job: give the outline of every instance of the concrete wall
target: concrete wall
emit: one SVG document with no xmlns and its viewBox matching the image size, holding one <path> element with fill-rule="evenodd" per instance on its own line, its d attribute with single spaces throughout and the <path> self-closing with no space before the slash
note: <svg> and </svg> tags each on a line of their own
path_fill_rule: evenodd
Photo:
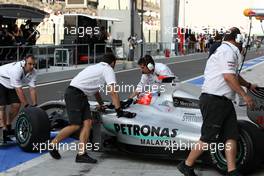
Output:
<svg viewBox="0 0 264 176">
<path fill-rule="evenodd" d="M 175 32 L 177 30 L 172 30 L 174 29 L 178 26 L 179 8 L 179 0 L 162 0 L 161 3 L 161 28 L 160 26 L 161 32 L 161 42 L 172 42 L 173 36 L 173 31 Z"/>
</svg>

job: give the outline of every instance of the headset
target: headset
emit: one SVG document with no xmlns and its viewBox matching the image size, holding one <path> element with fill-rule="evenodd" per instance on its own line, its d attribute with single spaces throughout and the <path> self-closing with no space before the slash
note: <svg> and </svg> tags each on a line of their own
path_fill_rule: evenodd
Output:
<svg viewBox="0 0 264 176">
<path fill-rule="evenodd" d="M 152 61 L 147 61 L 146 57 L 144 57 L 144 60 L 148 69 L 151 71 L 152 71 L 156 68 L 155 67 L 153 63 L 150 62 Z"/>
<path fill-rule="evenodd" d="M 152 63 L 148 63 L 147 66 L 147 67 L 150 71 L 154 70 L 155 67 L 154 66 Z"/>
<path fill-rule="evenodd" d="M 225 34 L 224 39 L 224 40 L 228 37 L 234 39 L 235 42 L 238 43 L 243 43 L 244 42 L 244 38 L 242 34 L 241 34 L 239 29 L 238 28 L 234 28 L 234 29 L 229 31 L 229 32 Z"/>
<path fill-rule="evenodd" d="M 24 60 L 21 60 L 20 65 L 21 63 L 21 67 L 25 67 L 27 63 L 26 58 L 22 59 Z"/>
<path fill-rule="evenodd" d="M 27 64 L 27 59 L 29 58 L 33 58 L 31 59 L 36 60 L 36 58 L 32 55 L 31 54 L 26 56 L 20 61 L 20 66 L 24 69 Z"/>
<path fill-rule="evenodd" d="M 13 65 L 16 65 L 18 62 L 23 69 L 27 63 L 25 56 L 21 61 L 14 62 Z"/>
<path fill-rule="evenodd" d="M 235 38 L 235 42 L 238 43 L 243 43 L 244 39 L 243 35 L 239 34 L 237 34 Z"/>
</svg>

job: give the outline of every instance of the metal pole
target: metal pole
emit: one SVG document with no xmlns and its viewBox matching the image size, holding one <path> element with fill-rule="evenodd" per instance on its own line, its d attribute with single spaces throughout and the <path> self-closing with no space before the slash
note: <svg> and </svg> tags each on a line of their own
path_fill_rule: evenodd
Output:
<svg viewBox="0 0 264 176">
<path fill-rule="evenodd" d="M 143 21 L 144 21 L 143 17 L 144 11 L 143 13 L 144 7 L 144 0 L 141 0 L 141 37 L 142 41 L 141 48 L 141 59 L 143 57 L 143 53 L 144 41 L 143 26 Z"/>
<path fill-rule="evenodd" d="M 53 36 L 53 43 L 55 46 L 56 40 L 55 42 L 56 38 L 56 26 L 54 22 L 53 25 L 53 31 L 54 29 Z"/>
<path fill-rule="evenodd" d="M 78 44 L 75 44 L 75 64 L 76 62 L 75 68 L 77 68 L 78 62 Z"/>
<path fill-rule="evenodd" d="M 185 23 L 185 10 L 186 0 L 184 0 L 184 13 L 183 26 L 184 30 L 183 33 L 184 31 L 183 36 L 184 36 L 183 39 L 183 46 L 184 56 L 186 54 L 185 41 L 186 43 L 185 38 L 185 34 L 186 30 Z"/>
<path fill-rule="evenodd" d="M 48 47 L 46 47 L 46 56 L 45 61 L 46 59 L 46 72 L 48 72 L 48 59 L 50 58 L 47 57 L 48 55 Z"/>
<path fill-rule="evenodd" d="M 183 21 L 183 26 L 185 29 L 185 5 L 186 1 L 184 0 L 184 4 L 182 5 L 184 5 L 183 12 L 184 13 L 183 16 L 184 14 Z"/>
<path fill-rule="evenodd" d="M 20 59 L 19 52 L 19 46 L 17 46 L 17 61 L 21 60 Z"/>
<path fill-rule="evenodd" d="M 151 41 L 151 31 L 150 30 L 148 31 L 149 37 L 149 44 Z"/>
<path fill-rule="evenodd" d="M 62 55 L 61 60 L 62 69 L 63 71 L 64 61 L 64 48 L 62 51 Z"/>
<path fill-rule="evenodd" d="M 39 58 L 37 58 L 37 71 L 39 71 Z M 39 51 L 39 47 L 37 47 L 37 55 L 38 57 L 40 52 Z M 32 51 L 35 46 L 33 47 L 32 45 Z"/>
<path fill-rule="evenodd" d="M 135 36 L 134 35 L 134 20 L 135 6 L 135 0 L 130 0 L 131 6 L 131 37 Z M 129 60 L 132 61 L 134 60 L 134 50 L 133 48 L 130 52 L 130 56 Z"/>
<path fill-rule="evenodd" d="M 90 64 L 90 58 L 91 60 L 90 55 L 90 47 L 88 43 L 88 56 L 87 54 L 88 60 L 88 64 Z"/>
<path fill-rule="evenodd" d="M 158 34 L 159 34 L 157 29 L 156 32 L 156 43 L 158 43 Z"/>
<path fill-rule="evenodd" d="M 121 7 L 120 0 L 118 0 L 118 9 L 121 10 Z"/>
<path fill-rule="evenodd" d="M 94 44 L 94 64 L 96 64 L 96 48 L 97 44 Z"/>
</svg>

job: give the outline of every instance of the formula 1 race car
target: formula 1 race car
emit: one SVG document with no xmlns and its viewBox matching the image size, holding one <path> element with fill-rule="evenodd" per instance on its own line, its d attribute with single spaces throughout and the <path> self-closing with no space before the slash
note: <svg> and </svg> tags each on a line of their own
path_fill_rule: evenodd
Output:
<svg viewBox="0 0 264 176">
<path fill-rule="evenodd" d="M 99 112 L 95 107 L 95 102 L 90 102 L 94 124 L 92 130 L 93 135 L 90 142 L 100 144 L 100 149 L 103 151 L 114 146 L 123 151 L 142 156 L 172 159 L 178 160 L 185 159 L 190 149 L 200 137 L 200 131 L 202 123 L 202 116 L 200 112 L 198 98 L 201 92 L 200 88 L 188 83 L 176 83 L 172 81 L 163 81 L 162 85 L 166 91 L 156 94 L 148 94 L 140 98 L 126 110 L 137 114 L 135 118 L 117 118 L 115 111 L 112 109 L 108 109 L 104 112 Z M 39 106 L 39 108 L 34 107 L 25 109 L 19 116 L 16 125 L 16 134 L 17 142 L 22 149 L 26 151 L 32 151 L 33 143 L 41 142 L 45 142 L 50 139 L 50 132 L 58 130 L 68 125 L 67 115 L 64 101 L 49 101 Z M 255 110 L 247 110 L 248 116 L 252 122 L 243 120 L 238 120 L 240 136 L 238 142 L 237 163 L 238 167 L 242 172 L 247 173 L 251 172 L 260 164 L 263 157 L 262 148 L 263 144 L 264 112 L 264 88 L 258 88 L 257 92 L 249 92 L 257 103 Z M 221 173 L 226 172 L 227 167 L 226 162 L 224 148 L 218 145 L 208 146 L 208 151 L 200 158 L 204 162 L 213 164 Z"/>
</svg>

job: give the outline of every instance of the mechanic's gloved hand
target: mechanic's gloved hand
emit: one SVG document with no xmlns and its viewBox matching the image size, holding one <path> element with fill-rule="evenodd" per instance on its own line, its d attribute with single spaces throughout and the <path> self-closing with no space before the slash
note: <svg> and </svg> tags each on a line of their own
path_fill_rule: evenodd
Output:
<svg viewBox="0 0 264 176">
<path fill-rule="evenodd" d="M 132 113 L 127 111 L 123 111 L 121 108 L 117 108 L 119 109 L 116 109 L 117 115 L 118 118 L 123 117 L 130 118 L 134 118 L 136 115 L 136 113 Z"/>
<path fill-rule="evenodd" d="M 103 112 L 106 112 L 107 106 L 103 105 L 97 105 L 96 108 L 97 111 L 105 113 Z"/>
<path fill-rule="evenodd" d="M 133 102 L 133 100 L 134 99 L 130 98 L 125 101 L 120 101 L 121 108 L 124 109 L 128 108 Z"/>
<path fill-rule="evenodd" d="M 106 105 L 106 108 L 110 109 L 114 109 L 115 107 L 112 103 L 108 105 Z"/>
</svg>

